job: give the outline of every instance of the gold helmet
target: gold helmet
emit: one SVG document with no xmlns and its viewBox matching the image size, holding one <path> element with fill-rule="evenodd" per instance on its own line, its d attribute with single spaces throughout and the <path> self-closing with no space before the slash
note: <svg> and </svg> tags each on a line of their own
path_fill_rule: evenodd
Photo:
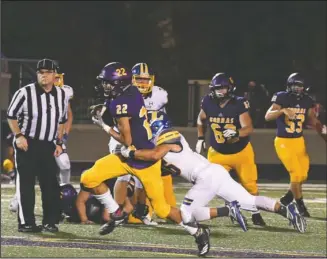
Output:
<svg viewBox="0 0 327 259">
<path fill-rule="evenodd" d="M 64 73 L 56 73 L 55 77 L 55 81 L 54 85 L 60 87 L 62 87 L 64 84 Z"/>
<path fill-rule="evenodd" d="M 138 63 L 132 67 L 132 84 L 138 88 L 141 94 L 147 94 L 151 92 L 153 87 L 155 78 L 153 73 L 146 63 Z"/>
</svg>

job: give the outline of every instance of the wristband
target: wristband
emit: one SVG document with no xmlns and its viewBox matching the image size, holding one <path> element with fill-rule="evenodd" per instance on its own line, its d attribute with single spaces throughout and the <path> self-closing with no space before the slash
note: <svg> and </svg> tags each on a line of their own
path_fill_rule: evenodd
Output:
<svg viewBox="0 0 327 259">
<path fill-rule="evenodd" d="M 16 139 L 22 136 L 24 136 L 21 132 L 16 134 L 15 133 L 15 137 Z"/>
<path fill-rule="evenodd" d="M 129 153 L 129 158 L 134 159 L 135 157 L 135 150 L 131 150 Z"/>
<path fill-rule="evenodd" d="M 206 138 L 204 136 L 200 136 L 199 138 L 198 136 L 198 140 L 204 140 Z"/>
</svg>

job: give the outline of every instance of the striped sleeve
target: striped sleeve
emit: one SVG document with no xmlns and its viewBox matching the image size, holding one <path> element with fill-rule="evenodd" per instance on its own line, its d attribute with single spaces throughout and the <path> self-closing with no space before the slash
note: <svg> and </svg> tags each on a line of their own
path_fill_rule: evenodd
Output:
<svg viewBox="0 0 327 259">
<path fill-rule="evenodd" d="M 21 113 L 23 108 L 23 104 L 26 98 L 24 94 L 24 90 L 22 89 L 20 89 L 16 91 L 11 101 L 7 111 L 7 118 L 17 120 L 17 116 Z"/>
<path fill-rule="evenodd" d="M 60 119 L 59 120 L 59 124 L 63 124 L 67 122 L 68 118 L 68 102 L 66 98 L 66 94 L 64 90 L 63 89 L 59 89 L 62 91 L 62 101 L 61 99 L 62 105 L 61 104 L 62 110 L 62 115 Z"/>
</svg>

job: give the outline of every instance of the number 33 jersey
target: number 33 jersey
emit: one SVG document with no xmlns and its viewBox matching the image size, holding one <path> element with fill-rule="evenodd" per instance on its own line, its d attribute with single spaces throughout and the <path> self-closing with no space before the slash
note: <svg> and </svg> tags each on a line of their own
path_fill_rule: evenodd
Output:
<svg viewBox="0 0 327 259">
<path fill-rule="evenodd" d="M 297 138 L 303 136 L 303 125 L 305 122 L 309 108 L 313 108 L 314 104 L 313 100 L 308 95 L 304 95 L 302 98 L 300 98 L 293 94 L 291 94 L 285 91 L 282 91 L 277 93 L 273 96 L 271 101 L 281 106 L 281 108 L 289 108 L 295 112 L 297 116 L 295 120 L 289 120 L 287 116 L 283 114 L 276 119 L 277 127 L 277 136 L 284 138 Z"/>
<path fill-rule="evenodd" d="M 245 148 L 249 141 L 249 137 L 243 137 L 233 143 L 229 143 L 227 139 L 224 138 L 223 133 L 226 129 L 230 129 L 237 130 L 241 128 L 239 117 L 242 114 L 249 111 L 249 102 L 245 98 L 236 96 L 230 99 L 224 107 L 220 107 L 219 103 L 208 95 L 206 95 L 202 101 L 201 107 L 206 115 L 206 121 L 209 126 L 210 134 L 210 146 L 216 151 L 223 154 L 234 154 L 239 152 Z"/>
</svg>

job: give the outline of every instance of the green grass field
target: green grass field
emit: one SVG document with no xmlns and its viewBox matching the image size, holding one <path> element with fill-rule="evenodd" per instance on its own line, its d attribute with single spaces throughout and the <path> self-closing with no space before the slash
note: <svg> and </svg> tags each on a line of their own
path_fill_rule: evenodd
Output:
<svg viewBox="0 0 327 259">
<path fill-rule="evenodd" d="M 142 225 L 126 225 L 118 227 L 111 234 L 104 236 L 98 235 L 99 225 L 84 225 L 65 223 L 59 225 L 60 232 L 56 234 L 47 233 L 31 234 L 18 233 L 16 215 L 9 212 L 8 207 L 9 202 L 14 192 L 13 188 L 1 189 L 1 257 L 195 257 L 197 252 L 193 237 L 189 236 L 182 228 L 169 223 L 162 222 L 156 227 L 149 227 Z M 253 226 L 248 212 L 242 212 L 248 218 L 249 228 L 248 232 L 243 232 L 237 225 L 233 225 L 229 218 L 220 218 L 205 222 L 211 229 L 211 250 L 207 257 L 326 257 L 326 188 L 316 188 L 314 186 L 304 191 L 305 201 L 312 217 L 307 220 L 308 225 L 307 232 L 303 234 L 299 233 L 289 225 L 287 220 L 280 216 L 271 213 L 261 212 L 268 226 L 264 228 Z M 278 198 L 284 193 L 284 189 L 272 185 L 260 188 L 260 194 L 268 196 Z M 184 184 L 177 184 L 175 191 L 178 201 L 182 201 L 184 196 L 188 189 Z M 37 191 L 36 209 L 37 221 L 41 222 L 41 207 L 40 192 Z M 216 199 L 209 204 L 213 206 L 224 205 L 221 200 Z"/>
</svg>

